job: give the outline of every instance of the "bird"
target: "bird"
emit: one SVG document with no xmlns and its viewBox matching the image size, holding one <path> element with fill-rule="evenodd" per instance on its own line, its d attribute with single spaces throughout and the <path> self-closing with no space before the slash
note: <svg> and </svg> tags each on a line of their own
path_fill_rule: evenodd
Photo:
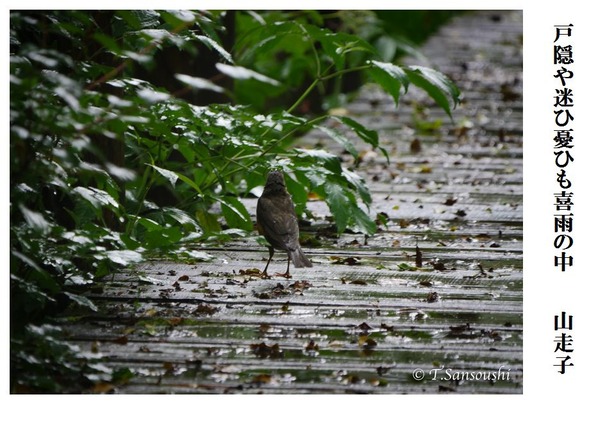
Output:
<svg viewBox="0 0 600 433">
<path fill-rule="evenodd" d="M 269 171 L 264 189 L 258 200 L 256 213 L 257 217 L 257 230 L 269 242 L 269 258 L 262 274 L 263 278 L 268 278 L 267 270 L 276 249 L 285 251 L 288 256 L 287 269 L 285 274 L 278 274 L 286 278 L 291 278 L 289 271 L 290 261 L 298 268 L 313 266 L 311 262 L 305 255 L 299 243 L 299 229 L 297 217 L 292 199 L 287 190 L 283 174 L 280 170 Z"/>
</svg>

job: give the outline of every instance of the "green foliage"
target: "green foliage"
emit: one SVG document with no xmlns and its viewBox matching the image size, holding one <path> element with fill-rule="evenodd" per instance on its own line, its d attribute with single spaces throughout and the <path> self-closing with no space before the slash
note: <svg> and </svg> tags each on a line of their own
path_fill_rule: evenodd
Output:
<svg viewBox="0 0 600 433">
<path fill-rule="evenodd" d="M 55 326 L 47 325 L 38 326 L 30 325 L 11 339 L 11 388 L 13 392 L 32 393 L 79 392 L 83 389 L 88 389 L 95 383 L 112 379 L 112 371 L 104 365 L 98 362 L 99 355 L 83 351 L 77 346 L 64 342 L 60 328 Z"/>
<path fill-rule="evenodd" d="M 323 199 L 331 210 L 338 232 L 350 229 L 371 235 L 377 227 L 368 214 L 371 197 L 364 180 L 327 150 L 294 148 L 296 137 L 318 127 L 358 160 L 357 144 L 361 142 L 388 155 L 379 145 L 377 133 L 351 118 L 321 114 L 342 100 L 342 78 L 358 73 L 381 85 L 397 102 L 410 84 L 423 88 L 449 115 L 459 91 L 443 74 L 427 68 L 396 65 L 363 37 L 338 15 L 333 18 L 350 32 L 332 30 L 326 26 L 330 18 L 313 11 L 293 12 L 234 12 L 220 13 L 181 11 L 11 12 L 10 29 L 11 236 L 11 323 L 14 333 L 23 331 L 68 301 L 95 310 L 95 305 L 81 294 L 81 288 L 119 267 L 138 262 L 148 253 L 180 251 L 183 244 L 229 233 L 252 232 L 253 222 L 241 199 L 254 195 L 264 183 L 266 173 L 276 167 L 284 170 L 299 213 L 304 214 L 310 191 Z M 352 137 L 323 123 L 332 117 L 353 133 Z M 374 40 L 382 47 L 380 32 Z"/>
</svg>

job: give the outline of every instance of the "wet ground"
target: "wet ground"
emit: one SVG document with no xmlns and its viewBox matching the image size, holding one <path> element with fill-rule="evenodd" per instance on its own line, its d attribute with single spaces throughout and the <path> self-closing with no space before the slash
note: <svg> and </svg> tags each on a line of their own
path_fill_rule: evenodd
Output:
<svg viewBox="0 0 600 433">
<path fill-rule="evenodd" d="M 96 391 L 137 393 L 522 393 L 523 326 L 522 77 L 522 13 L 489 11 L 457 17 L 422 47 L 432 66 L 450 76 L 463 91 L 463 104 L 453 113 L 454 123 L 421 92 L 411 90 L 398 107 L 377 88 L 365 87 L 347 112 L 378 132 L 391 160 L 365 150 L 359 172 L 366 178 L 373 195 L 372 215 L 379 214 L 384 223 L 373 237 L 349 234 L 336 238 L 326 234 L 328 208 L 320 201 L 309 204 L 318 221 L 305 231 L 312 243 L 304 248 L 315 265 L 312 269 L 292 269 L 293 278 L 259 279 L 251 270 L 263 269 L 268 253 L 255 237 L 241 239 L 219 248 L 197 247 L 213 259 L 191 263 L 155 260 L 115 275 L 98 286 L 90 295 L 100 312 L 64 319 L 72 342 L 102 355 L 108 367 L 133 373 L 126 381 L 106 385 Z M 299 146 L 322 144 L 335 153 L 336 145 L 315 134 L 301 139 Z M 285 271 L 286 258 L 278 253 L 269 271 Z M 254 212 L 257 200 L 247 200 L 248 209 Z M 341 158 L 352 158 L 337 149 Z"/>
</svg>

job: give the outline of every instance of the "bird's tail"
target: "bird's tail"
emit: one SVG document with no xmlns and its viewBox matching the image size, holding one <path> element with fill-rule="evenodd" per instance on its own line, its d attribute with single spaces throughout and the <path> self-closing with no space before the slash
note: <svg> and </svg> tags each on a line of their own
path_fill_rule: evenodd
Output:
<svg viewBox="0 0 600 433">
<path fill-rule="evenodd" d="M 300 247 L 298 245 L 298 248 L 289 252 L 291 260 L 296 268 L 308 267 L 312 267 L 313 266 L 311 261 L 307 258 Z"/>
</svg>

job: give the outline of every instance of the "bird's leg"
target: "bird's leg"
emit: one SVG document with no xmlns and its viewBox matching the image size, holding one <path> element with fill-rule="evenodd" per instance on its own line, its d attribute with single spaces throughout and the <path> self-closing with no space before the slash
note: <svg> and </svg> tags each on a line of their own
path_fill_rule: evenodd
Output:
<svg viewBox="0 0 600 433">
<path fill-rule="evenodd" d="M 286 273 L 282 274 L 277 274 L 275 275 L 280 276 L 288 279 L 292 278 L 292 276 L 289 272 L 290 262 L 290 257 L 288 254 L 288 259 Z"/>
<path fill-rule="evenodd" d="M 265 267 L 265 268 L 262 273 L 261 277 L 264 278 L 269 278 L 268 274 L 267 273 L 267 269 L 274 254 L 274 248 L 270 246 L 269 247 L 269 258 Z"/>
</svg>

